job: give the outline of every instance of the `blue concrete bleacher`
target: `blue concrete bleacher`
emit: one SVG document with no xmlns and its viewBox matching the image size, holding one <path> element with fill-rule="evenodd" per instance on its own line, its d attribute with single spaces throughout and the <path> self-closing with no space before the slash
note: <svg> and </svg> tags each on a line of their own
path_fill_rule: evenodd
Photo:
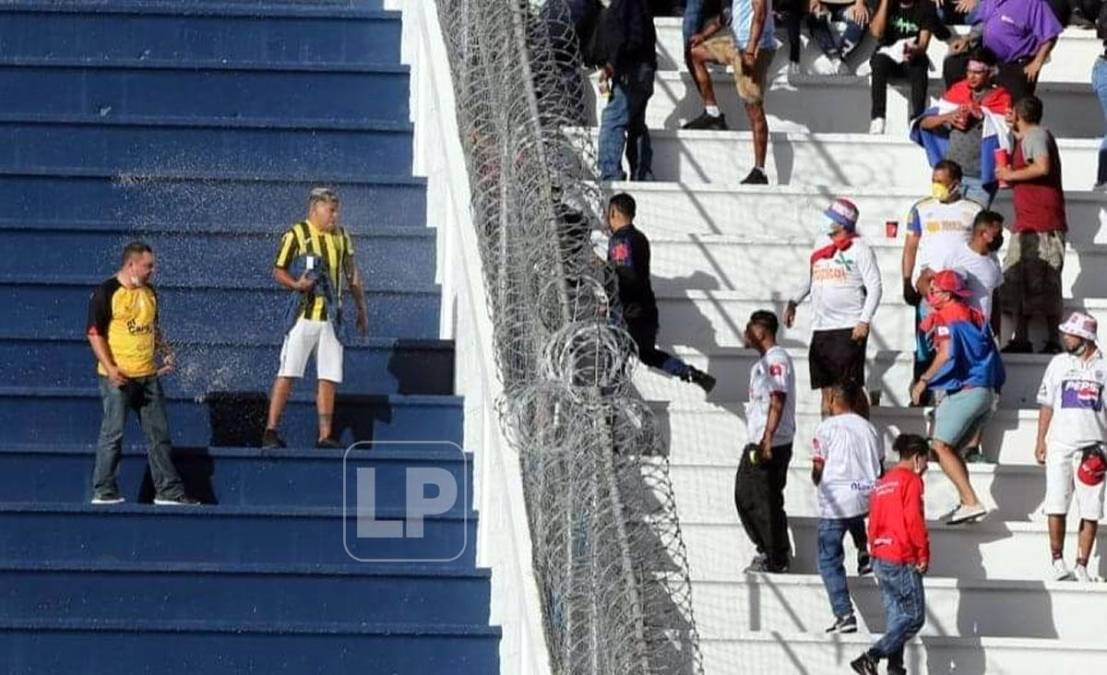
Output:
<svg viewBox="0 0 1107 675">
<path fill-rule="evenodd" d="M 13 0 L 0 10 L 0 171 L 0 247 L 10 253 L 0 275 L 0 302 L 9 312 L 0 329 L 0 625 L 0 673 L 498 673 L 499 629 L 489 625 L 490 572 L 475 567 L 477 515 L 471 508 L 469 456 L 448 446 L 462 442 L 463 404 L 453 393 L 454 343 L 438 339 L 440 297 L 435 282 L 435 237 L 425 221 L 425 182 L 412 176 L 407 67 L 399 64 L 401 20 L 377 1 L 153 0 Z M 137 237 L 155 246 L 162 326 L 177 346 L 180 372 L 164 380 L 176 465 L 202 507 L 154 507 L 139 423 L 130 421 L 120 473 L 126 506 L 91 507 L 90 477 L 101 411 L 93 361 L 84 333 L 89 293 L 115 270 L 122 245 Z M 282 231 L 303 216 L 308 188 L 321 182 L 337 188 L 367 288 L 370 334 L 349 343 L 335 424 L 344 441 L 375 441 L 375 447 L 352 452 L 313 450 L 316 424 L 311 376 L 294 393 L 282 423 L 288 450 L 259 450 L 269 386 L 276 371 L 287 295 L 272 283 L 271 264 Z M 465 487 L 453 509 L 427 517 L 422 539 L 359 539 L 343 495 L 353 493 L 354 468 L 374 469 L 376 518 L 402 518 L 409 468 L 440 471 Z"/>
</svg>

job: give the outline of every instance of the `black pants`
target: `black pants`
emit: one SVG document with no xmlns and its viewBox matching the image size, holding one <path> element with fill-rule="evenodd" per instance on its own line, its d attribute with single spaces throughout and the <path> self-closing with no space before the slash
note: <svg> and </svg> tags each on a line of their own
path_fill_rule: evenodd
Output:
<svg viewBox="0 0 1107 675">
<path fill-rule="evenodd" d="M 927 101 L 929 61 L 925 58 L 898 64 L 885 54 L 874 53 L 870 60 L 871 70 L 871 119 L 886 118 L 887 85 L 890 79 L 907 79 L 910 86 L 910 120 L 916 119 L 925 109 Z"/>
<path fill-rule="evenodd" d="M 755 465 L 751 462 L 748 451 L 743 451 L 735 481 L 735 503 L 739 518 L 747 535 L 758 551 L 768 556 L 770 567 L 778 568 L 788 564 L 790 556 L 787 515 L 784 509 L 784 490 L 786 485 L 788 468 L 792 455 L 792 444 L 773 447 L 771 461 Z"/>
<path fill-rule="evenodd" d="M 783 0 L 774 4 L 774 8 L 785 27 L 789 45 L 789 62 L 799 63 L 802 45 L 801 38 L 801 21 L 806 12 L 806 3 L 801 0 Z"/>
<path fill-rule="evenodd" d="M 1029 58 L 999 65 L 995 81 L 999 85 L 1008 90 L 1012 97 L 1012 101 L 1016 102 L 1026 96 L 1034 94 L 1036 84 L 1027 80 L 1023 70 L 1030 59 Z M 943 64 L 943 79 L 947 90 L 951 85 L 965 78 L 969 56 L 967 52 L 947 57 Z"/>
<path fill-rule="evenodd" d="M 641 362 L 648 366 L 662 370 L 671 375 L 681 377 L 685 375 L 689 368 L 684 362 L 668 353 L 657 348 L 656 341 L 659 326 L 655 318 L 646 319 L 626 319 L 627 329 L 629 334 L 636 344 Z"/>
</svg>

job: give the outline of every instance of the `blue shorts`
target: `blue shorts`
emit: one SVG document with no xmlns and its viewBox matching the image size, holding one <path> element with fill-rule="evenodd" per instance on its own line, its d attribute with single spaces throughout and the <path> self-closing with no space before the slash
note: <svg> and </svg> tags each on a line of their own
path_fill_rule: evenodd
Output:
<svg viewBox="0 0 1107 675">
<path fill-rule="evenodd" d="M 975 387 L 961 390 L 942 399 L 935 411 L 935 420 L 932 438 L 958 450 L 960 444 L 970 439 L 992 416 L 997 396 L 992 389 L 984 387 Z"/>
</svg>

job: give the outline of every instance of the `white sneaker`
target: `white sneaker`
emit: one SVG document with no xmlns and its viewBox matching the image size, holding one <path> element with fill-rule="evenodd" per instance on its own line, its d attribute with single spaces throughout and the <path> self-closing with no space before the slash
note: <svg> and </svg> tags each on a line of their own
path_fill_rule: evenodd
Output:
<svg viewBox="0 0 1107 675">
<path fill-rule="evenodd" d="M 1077 582 L 1092 582 L 1093 580 L 1087 570 L 1086 566 L 1077 564 L 1073 570 L 1073 576 Z"/>
<path fill-rule="evenodd" d="M 971 522 L 978 522 L 984 519 L 987 514 L 987 510 L 981 505 L 969 506 L 962 504 L 949 516 L 948 524 L 952 525 L 957 524 Z"/>
<path fill-rule="evenodd" d="M 870 123 L 869 133 L 872 135 L 883 135 L 885 132 L 885 118 L 873 118 Z"/>
<path fill-rule="evenodd" d="M 804 73 L 801 64 L 797 62 L 789 62 L 787 70 L 787 75 L 790 77 L 802 76 Z"/>
<path fill-rule="evenodd" d="M 1067 581 L 1074 580 L 1074 573 L 1068 568 L 1063 559 L 1054 559 L 1051 565 L 1051 574 L 1054 581 Z"/>
<path fill-rule="evenodd" d="M 831 58 L 824 54 L 820 54 L 814 61 L 812 65 L 815 74 L 826 76 L 832 76 L 839 75 L 844 65 L 840 58 Z"/>
</svg>

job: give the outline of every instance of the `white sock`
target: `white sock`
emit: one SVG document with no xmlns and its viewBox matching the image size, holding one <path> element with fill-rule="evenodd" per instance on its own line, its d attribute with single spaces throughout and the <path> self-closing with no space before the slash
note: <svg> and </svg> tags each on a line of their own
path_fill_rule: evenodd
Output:
<svg viewBox="0 0 1107 675">
<path fill-rule="evenodd" d="M 717 105 L 709 105 L 705 107 L 705 111 L 709 116 L 717 117 L 722 113 Z"/>
</svg>

